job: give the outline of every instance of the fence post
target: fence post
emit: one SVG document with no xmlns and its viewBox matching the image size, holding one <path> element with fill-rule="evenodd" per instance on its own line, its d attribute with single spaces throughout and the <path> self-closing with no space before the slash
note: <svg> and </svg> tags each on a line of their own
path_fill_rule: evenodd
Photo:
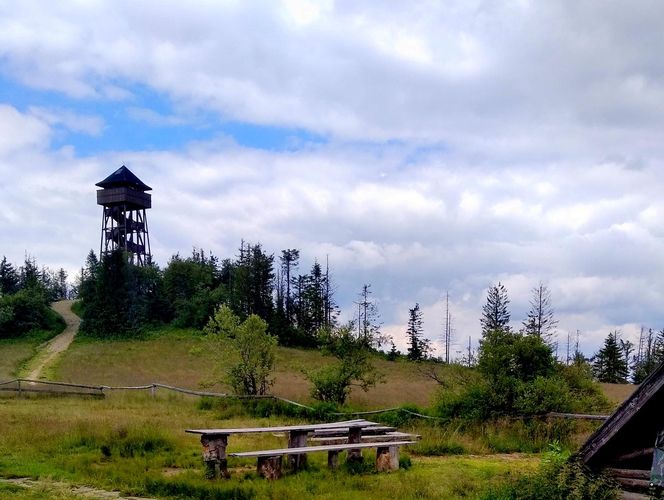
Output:
<svg viewBox="0 0 664 500">
<path fill-rule="evenodd" d="M 154 384 L 153 383 L 150 390 L 151 392 L 151 397 L 154 399 L 156 395 L 156 385 Z"/>
<path fill-rule="evenodd" d="M 21 381 L 20 379 L 17 379 L 18 395 L 20 397 L 22 396 Z"/>
</svg>

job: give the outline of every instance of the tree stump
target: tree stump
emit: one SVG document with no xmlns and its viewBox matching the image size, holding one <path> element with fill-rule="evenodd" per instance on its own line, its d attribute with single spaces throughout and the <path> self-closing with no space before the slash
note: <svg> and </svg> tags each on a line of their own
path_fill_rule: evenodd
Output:
<svg viewBox="0 0 664 500">
<path fill-rule="evenodd" d="M 289 433 L 288 444 L 288 448 L 295 448 L 306 447 L 308 431 L 292 431 Z M 291 470 L 296 471 L 305 467 L 307 462 L 307 458 L 306 454 L 288 455 L 288 464 Z"/>
<path fill-rule="evenodd" d="M 354 463 L 363 463 L 363 458 L 361 449 L 348 449 L 347 462 Z M 361 443 L 361 427 L 351 427 L 349 430 L 349 436 L 348 443 L 350 444 Z"/>
<path fill-rule="evenodd" d="M 267 479 L 272 480 L 279 479 L 282 475 L 282 457 L 280 454 L 279 456 L 267 457 L 258 457 L 257 462 L 257 470 L 258 474 Z"/>
<path fill-rule="evenodd" d="M 387 446 L 383 447 L 377 447 L 376 466 L 377 471 L 384 472 L 399 469 L 399 450 L 398 446 Z"/>
<path fill-rule="evenodd" d="M 228 435 L 224 434 L 217 434 L 205 435 L 201 435 L 201 441 L 203 448 L 203 459 L 206 466 L 206 478 L 213 479 L 219 476 L 222 478 L 229 478 L 230 475 L 227 469 L 227 460 L 226 451 Z"/>
<path fill-rule="evenodd" d="M 328 451 L 328 468 L 330 469 L 334 469 L 338 468 L 338 461 L 339 451 L 331 450 L 332 451 Z"/>
</svg>

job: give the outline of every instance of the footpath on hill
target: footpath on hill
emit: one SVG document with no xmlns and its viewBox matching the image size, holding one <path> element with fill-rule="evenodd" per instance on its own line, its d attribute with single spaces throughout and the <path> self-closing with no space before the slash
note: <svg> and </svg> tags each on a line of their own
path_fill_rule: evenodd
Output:
<svg viewBox="0 0 664 500">
<path fill-rule="evenodd" d="M 28 363 L 26 367 L 23 371 L 26 379 L 37 380 L 45 377 L 46 368 L 52 364 L 57 357 L 69 347 L 77 333 L 80 325 L 80 318 L 72 312 L 71 308 L 74 302 L 70 300 L 65 300 L 52 303 L 52 309 L 62 316 L 66 324 L 64 331 L 40 347 L 38 352 Z"/>
</svg>

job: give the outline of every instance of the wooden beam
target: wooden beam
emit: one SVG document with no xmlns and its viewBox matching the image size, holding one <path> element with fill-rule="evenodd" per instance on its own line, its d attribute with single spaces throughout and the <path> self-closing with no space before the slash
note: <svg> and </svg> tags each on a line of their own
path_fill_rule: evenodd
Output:
<svg viewBox="0 0 664 500">
<path fill-rule="evenodd" d="M 618 456 L 614 460 L 619 462 L 631 460 L 636 458 L 640 458 L 646 456 L 651 456 L 654 452 L 654 447 L 650 447 L 648 448 L 640 449 Z"/>
<path fill-rule="evenodd" d="M 622 486 L 628 488 L 637 489 L 640 491 L 647 491 L 650 487 L 650 480 L 628 478 L 616 477 L 616 481 Z"/>
<path fill-rule="evenodd" d="M 609 468 L 603 469 L 615 477 L 639 479 L 650 479 L 650 470 L 629 469 L 613 468 Z"/>
</svg>

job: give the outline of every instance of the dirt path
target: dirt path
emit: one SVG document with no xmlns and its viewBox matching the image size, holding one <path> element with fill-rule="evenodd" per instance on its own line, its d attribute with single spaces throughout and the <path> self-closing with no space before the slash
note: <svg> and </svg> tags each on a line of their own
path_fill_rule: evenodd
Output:
<svg viewBox="0 0 664 500">
<path fill-rule="evenodd" d="M 37 354 L 28 364 L 25 371 L 27 374 L 25 378 L 36 380 L 44 377 L 43 373 L 46 367 L 52 363 L 58 355 L 67 349 L 73 340 L 79 328 L 80 322 L 80 318 L 71 311 L 73 301 L 69 300 L 64 300 L 52 303 L 52 308 L 64 318 L 66 325 L 65 330 L 45 344 Z"/>
</svg>

